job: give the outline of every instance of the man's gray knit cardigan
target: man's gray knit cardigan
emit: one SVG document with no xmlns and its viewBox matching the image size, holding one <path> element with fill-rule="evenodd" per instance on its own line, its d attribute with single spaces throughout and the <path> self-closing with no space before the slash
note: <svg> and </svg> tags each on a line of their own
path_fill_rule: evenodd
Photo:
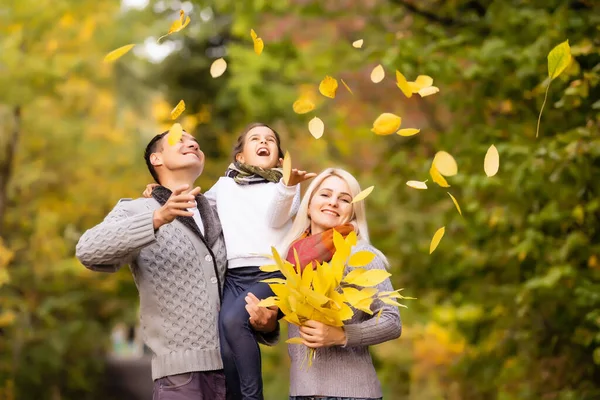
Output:
<svg viewBox="0 0 600 400">
<path fill-rule="evenodd" d="M 153 352 L 152 369 L 152 379 L 188 372 L 223 369 L 219 346 L 218 319 L 222 286 L 226 270 L 226 251 L 220 223 L 216 214 L 210 207 L 199 207 L 204 227 L 204 234 L 202 238 L 178 220 L 160 227 L 155 233 L 153 227 L 153 212 L 161 206 L 155 199 L 121 200 L 102 223 L 84 233 L 77 245 L 76 252 L 78 259 L 89 269 L 106 272 L 116 272 L 122 265 L 129 264 L 140 295 L 140 318 L 144 341 Z"/>
</svg>

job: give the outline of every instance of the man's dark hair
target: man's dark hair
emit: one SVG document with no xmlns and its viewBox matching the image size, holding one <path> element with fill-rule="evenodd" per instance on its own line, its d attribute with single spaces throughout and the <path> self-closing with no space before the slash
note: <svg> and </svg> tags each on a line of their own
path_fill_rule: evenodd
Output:
<svg viewBox="0 0 600 400">
<path fill-rule="evenodd" d="M 153 137 L 146 147 L 144 155 L 145 161 L 148 169 L 150 173 L 156 182 L 156 183 L 160 184 L 158 175 L 155 169 L 150 160 L 150 155 L 158 151 L 157 150 L 161 140 L 169 131 L 165 131 Z"/>
<path fill-rule="evenodd" d="M 242 152 L 245 144 L 245 140 L 248 132 L 256 127 L 265 127 L 271 130 L 274 134 L 276 139 L 276 143 L 278 148 L 278 158 L 284 158 L 284 153 L 281 147 L 281 141 L 280 136 L 277 131 L 276 131 L 267 124 L 258 122 L 254 122 L 247 125 L 242 132 L 238 137 L 232 153 L 233 160 L 235 163 L 237 154 Z"/>
</svg>

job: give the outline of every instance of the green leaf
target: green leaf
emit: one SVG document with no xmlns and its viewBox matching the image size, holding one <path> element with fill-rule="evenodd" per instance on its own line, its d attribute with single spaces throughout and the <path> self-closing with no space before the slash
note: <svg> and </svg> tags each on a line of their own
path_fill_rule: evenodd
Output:
<svg viewBox="0 0 600 400">
<path fill-rule="evenodd" d="M 570 63 L 572 58 L 571 56 L 571 52 L 567 39 L 566 41 L 558 45 L 552 49 L 548 55 L 548 71 L 550 79 L 554 79 L 560 75 L 567 67 Z"/>
</svg>

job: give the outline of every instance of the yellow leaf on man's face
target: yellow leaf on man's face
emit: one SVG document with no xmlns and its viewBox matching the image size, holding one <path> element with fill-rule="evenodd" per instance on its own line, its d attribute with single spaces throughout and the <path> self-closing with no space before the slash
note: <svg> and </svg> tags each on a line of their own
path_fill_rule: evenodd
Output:
<svg viewBox="0 0 600 400">
<path fill-rule="evenodd" d="M 226 71 L 227 67 L 227 63 L 223 58 L 219 58 L 212 63 L 210 69 L 210 73 L 213 78 L 217 78 L 219 77 Z"/>
<path fill-rule="evenodd" d="M 432 179 L 437 184 L 442 187 L 450 187 L 450 186 L 445 179 L 439 172 L 435 166 L 435 164 L 432 164 L 432 165 L 429 172 Z"/>
<path fill-rule="evenodd" d="M 113 62 L 121 57 L 130 51 L 135 45 L 136 44 L 128 44 L 112 51 L 105 56 L 103 61 L 106 63 Z"/>
<path fill-rule="evenodd" d="M 352 199 L 351 203 L 355 203 L 363 200 L 368 196 L 370 195 L 374 188 L 374 186 L 370 186 L 359 193 Z"/>
<path fill-rule="evenodd" d="M 171 112 L 171 119 L 175 120 L 176 119 L 182 114 L 185 109 L 185 104 L 184 100 L 180 100 L 180 101 L 177 105 Z"/>
<path fill-rule="evenodd" d="M 290 154 L 286 151 L 283 162 L 283 180 L 286 185 L 287 185 L 291 176 L 291 170 L 292 162 Z"/>
<path fill-rule="evenodd" d="M 433 85 L 433 80 L 434 79 L 429 76 L 425 75 L 419 75 L 415 80 L 415 82 L 421 89 L 429 87 Z"/>
<path fill-rule="evenodd" d="M 369 251 L 359 251 L 353 254 L 352 254 L 347 264 L 352 267 L 362 267 L 367 265 L 372 262 L 375 257 L 375 254 Z"/>
<path fill-rule="evenodd" d="M 418 94 L 422 97 L 426 97 L 435 94 L 439 92 L 439 88 L 438 88 L 434 86 L 430 86 L 430 87 L 423 88 L 418 91 Z"/>
<path fill-rule="evenodd" d="M 396 132 L 398 135 L 408 137 L 408 136 L 412 136 L 420 132 L 420 129 L 412 128 L 408 128 L 404 129 L 401 129 Z"/>
<path fill-rule="evenodd" d="M 429 254 L 430 254 L 436 249 L 445 233 L 445 227 L 442 227 L 437 230 L 434 235 L 431 241 L 430 246 Z"/>
<path fill-rule="evenodd" d="M 286 343 L 289 344 L 303 344 L 303 339 L 300 337 L 294 337 L 286 340 Z"/>
<path fill-rule="evenodd" d="M 311 100 L 306 97 L 303 96 L 297 100 L 293 103 L 293 110 L 298 114 L 304 114 L 309 112 L 315 109 L 315 105 Z"/>
<path fill-rule="evenodd" d="M 326 76 L 321 82 L 319 86 L 319 92 L 324 96 L 330 98 L 335 98 L 336 93 L 338 86 L 337 80 L 334 78 L 330 76 Z"/>
<path fill-rule="evenodd" d="M 566 41 L 558 45 L 551 50 L 547 57 L 548 61 L 548 73 L 550 78 L 554 79 L 560 75 L 568 66 L 572 59 L 570 47 L 567 39 Z"/>
<path fill-rule="evenodd" d="M 167 137 L 169 145 L 173 146 L 181 140 L 183 134 L 183 130 L 181 125 L 178 123 L 174 123 L 170 129 L 168 134 Z"/>
<path fill-rule="evenodd" d="M 390 135 L 397 132 L 401 125 L 402 118 L 392 113 L 383 113 L 374 121 L 372 131 L 379 135 Z"/>
<path fill-rule="evenodd" d="M 403 74 L 396 70 L 396 75 L 397 85 L 401 90 L 406 97 L 408 98 L 412 97 L 413 91 L 411 87 L 406 79 Z"/>
<path fill-rule="evenodd" d="M 385 71 L 382 65 L 380 64 L 374 68 L 371 73 L 371 81 L 374 83 L 378 83 L 382 81 L 384 79 L 385 75 Z"/>
<path fill-rule="evenodd" d="M 355 48 L 362 48 L 364 41 L 363 39 L 360 39 L 353 42 L 352 45 Z"/>
<path fill-rule="evenodd" d="M 257 55 L 260 55 L 262 52 L 264 48 L 264 43 L 262 38 L 257 38 L 255 39 L 254 40 L 254 50 Z"/>
<path fill-rule="evenodd" d="M 308 127 L 309 131 L 315 139 L 319 139 L 323 135 L 324 131 L 324 125 L 323 121 L 319 118 L 315 117 L 309 121 Z"/>
<path fill-rule="evenodd" d="M 254 41 L 254 39 L 258 38 L 258 37 L 255 31 L 253 30 L 255 29 L 251 29 L 250 33 L 251 35 L 251 37 Z"/>
<path fill-rule="evenodd" d="M 446 193 L 449 195 L 457 209 L 460 215 L 462 216 L 462 213 L 459 205 L 457 201 L 453 195 L 448 192 Z"/>
<path fill-rule="evenodd" d="M 340 79 L 345 88 L 353 95 L 353 93 L 351 89 L 349 87 L 345 82 L 343 79 Z"/>
<path fill-rule="evenodd" d="M 488 150 L 485 157 L 484 162 L 484 170 L 487 176 L 490 177 L 495 176 L 499 169 L 499 155 L 498 151 L 494 145 L 491 145 Z"/>
<path fill-rule="evenodd" d="M 427 189 L 427 187 L 426 182 L 420 181 L 411 180 L 406 182 L 406 185 L 413 188 L 418 189 L 423 189 L 421 190 Z"/>
<path fill-rule="evenodd" d="M 433 164 L 442 175 L 447 176 L 453 176 L 457 174 L 457 164 L 454 158 L 448 153 L 444 151 L 440 151 L 435 154 L 433 161 Z"/>
</svg>

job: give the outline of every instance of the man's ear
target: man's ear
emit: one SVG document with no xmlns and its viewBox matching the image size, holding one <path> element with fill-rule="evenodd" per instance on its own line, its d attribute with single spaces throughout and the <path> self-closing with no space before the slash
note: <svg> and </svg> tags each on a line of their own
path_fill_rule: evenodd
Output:
<svg viewBox="0 0 600 400">
<path fill-rule="evenodd" d="M 162 158 L 160 153 L 152 153 L 150 156 L 150 161 L 153 166 L 162 166 L 163 164 Z"/>
</svg>

